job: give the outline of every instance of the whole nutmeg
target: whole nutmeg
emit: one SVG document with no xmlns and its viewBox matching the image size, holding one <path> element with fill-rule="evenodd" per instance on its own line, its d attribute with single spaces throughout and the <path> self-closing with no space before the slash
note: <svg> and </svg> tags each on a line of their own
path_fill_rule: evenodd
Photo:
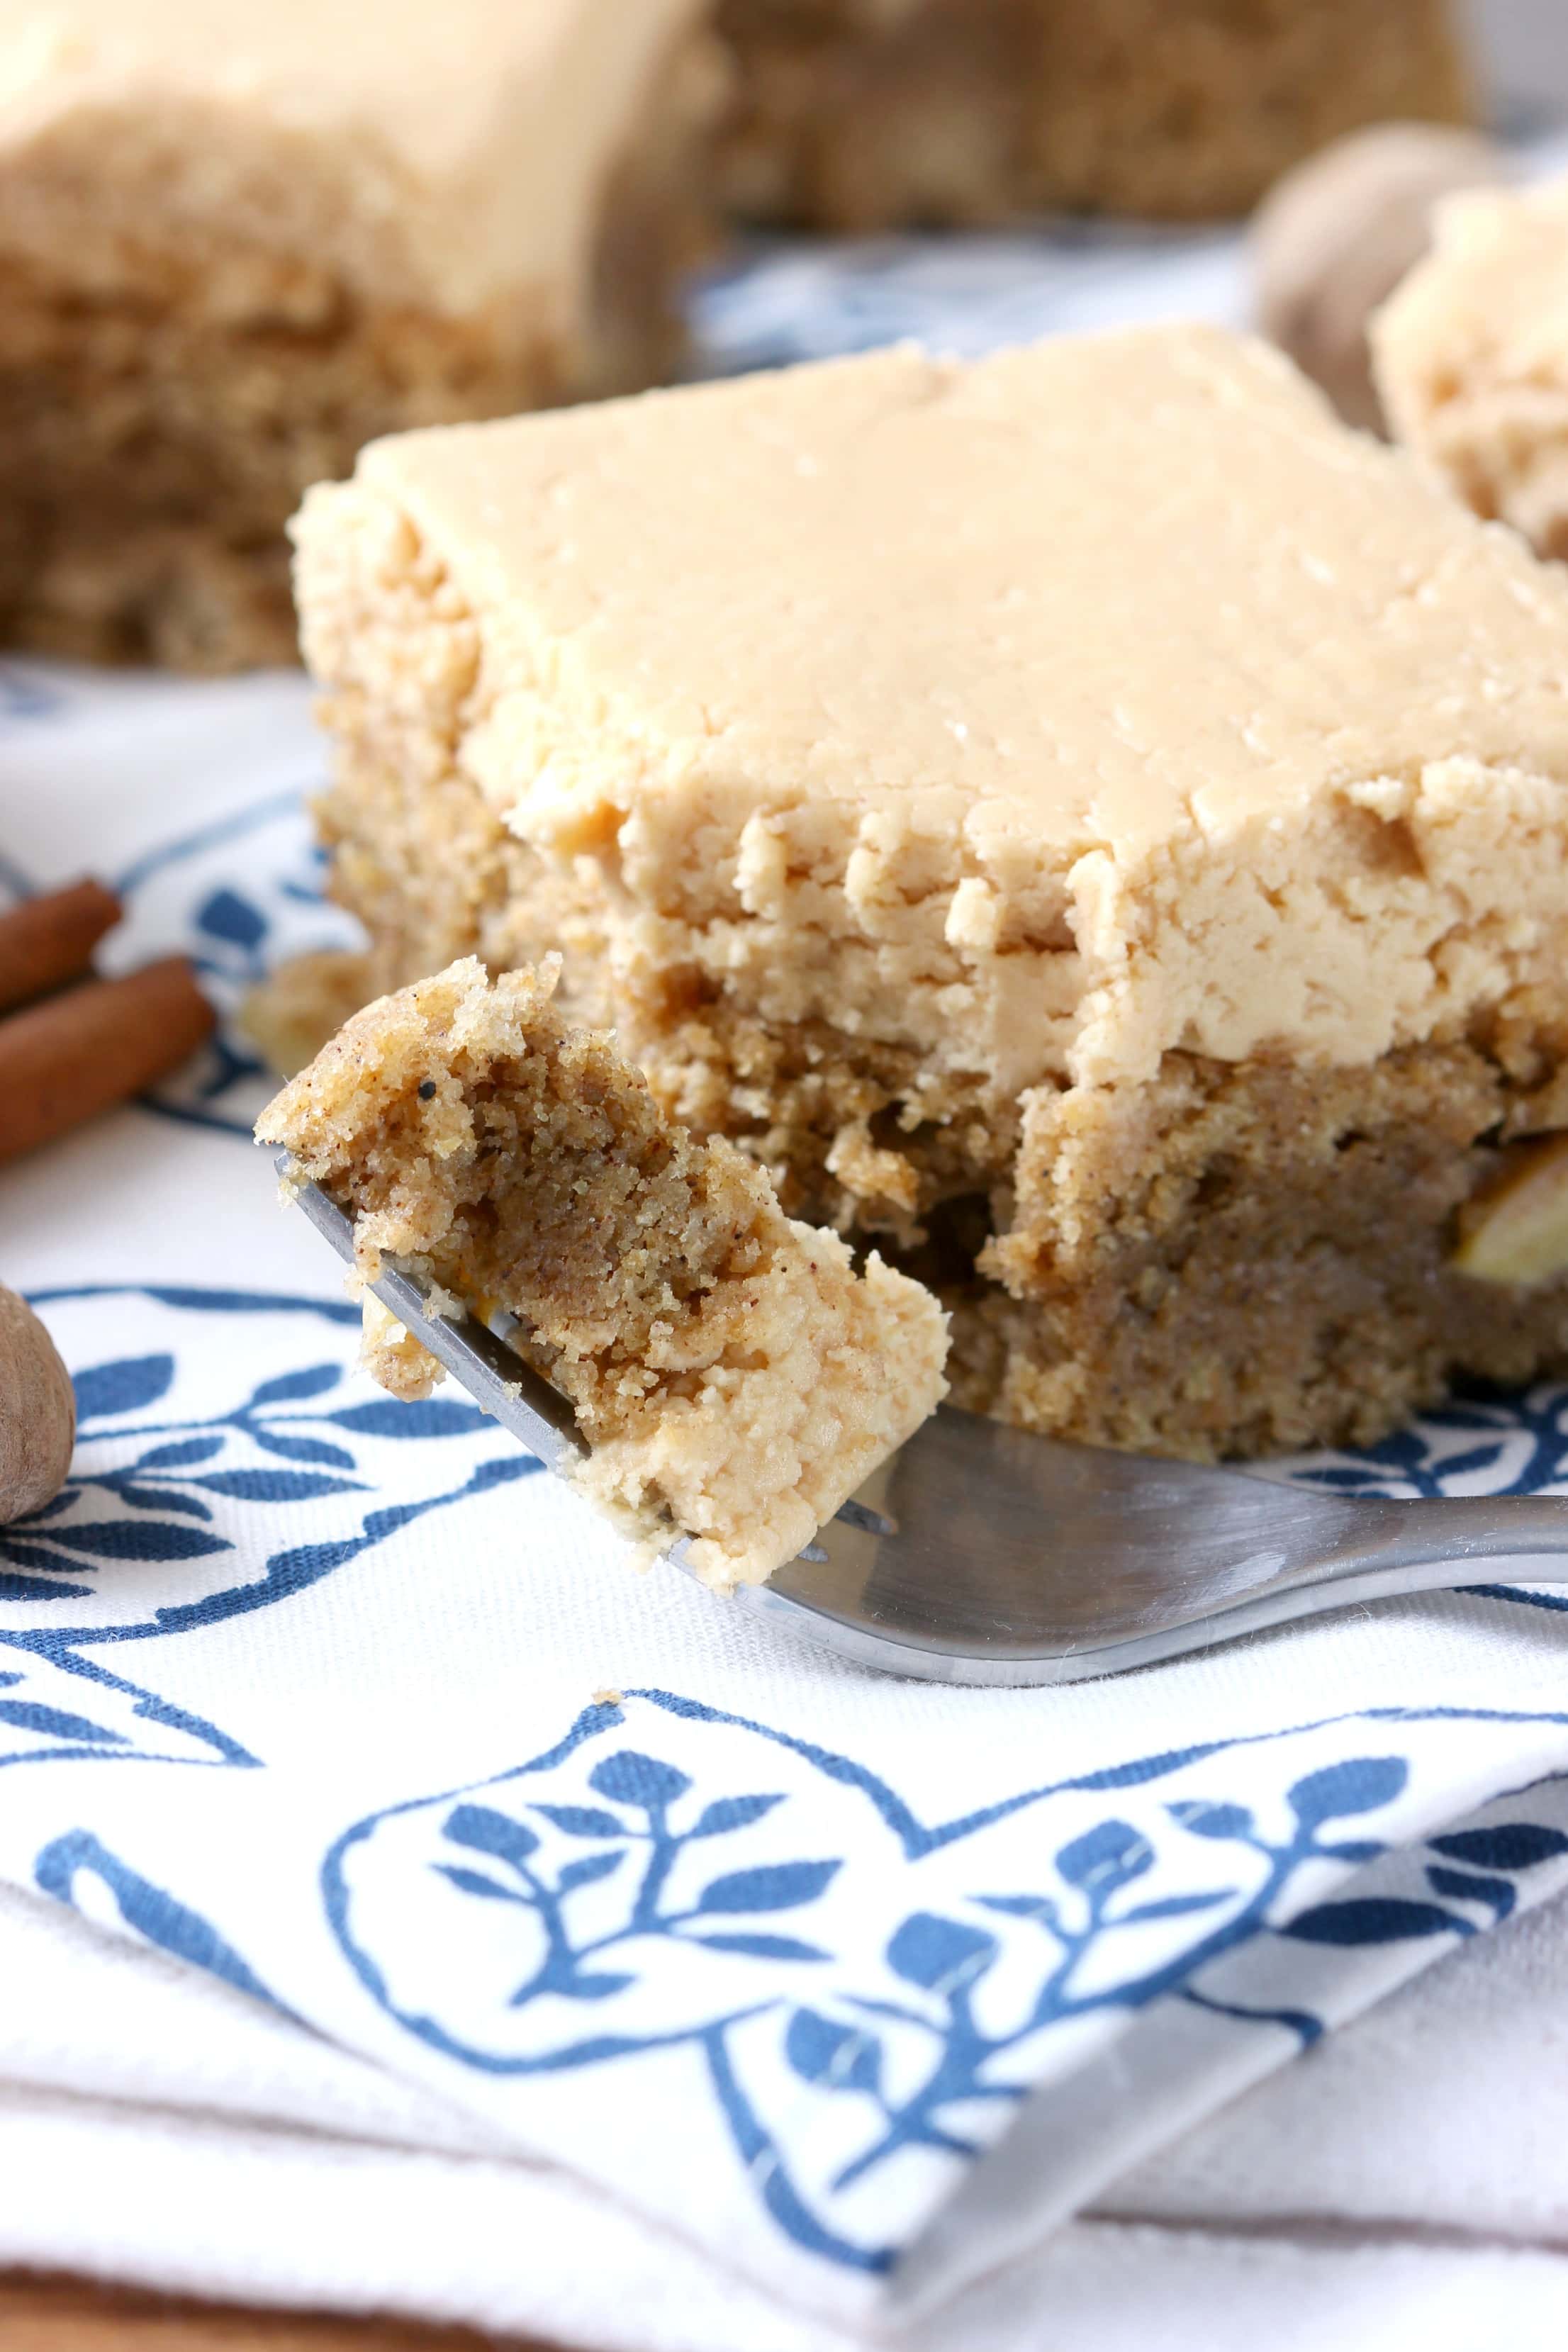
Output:
<svg viewBox="0 0 1568 2352">
<path fill-rule="evenodd" d="M 39 1508 L 58 1492 L 68 1473 L 75 1436 L 75 1399 L 69 1377 L 47 1331 L 23 1299 L 12 1291 L 0 1286 L 0 1526 Z"/>
<path fill-rule="evenodd" d="M 1337 141 L 1283 176 L 1256 215 L 1250 244 L 1258 323 L 1320 385 L 1347 422 L 1382 432 L 1383 415 L 1372 376 L 1366 329 L 1370 317 L 1430 246 L 1432 209 L 1442 197 L 1464 188 L 1497 184 L 1511 176 L 1504 152 L 1477 134 L 1426 124 L 1380 125 Z"/>
</svg>

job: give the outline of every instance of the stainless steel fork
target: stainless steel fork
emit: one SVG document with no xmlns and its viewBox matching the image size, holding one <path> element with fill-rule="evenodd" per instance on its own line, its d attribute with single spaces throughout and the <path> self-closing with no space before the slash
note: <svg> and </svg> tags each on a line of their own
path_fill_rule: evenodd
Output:
<svg viewBox="0 0 1568 2352">
<path fill-rule="evenodd" d="M 806 1550 L 739 1601 L 862 1664 L 884 1672 L 954 1684 L 1025 1686 L 1061 1683 L 1147 1665 L 1264 1628 L 1373 1600 L 1465 1586 L 1482 1562 L 1507 1559 L 1528 1582 L 1568 1583 L 1568 1496 L 1349 1500 L 1240 1473 L 1061 1444 L 944 1406 L 869 1479 Z M 432 1316 L 421 1287 L 391 1269 L 373 1287 L 392 1314 L 422 1342 L 479 1404 L 553 1473 L 584 1453 L 570 1405 L 507 1345 L 504 1328 Z M 307 1216 L 345 1261 L 353 1261 L 353 1223 L 318 1187 L 296 1195 Z M 668 1558 L 684 1566 L 684 1542 L 673 1541 Z"/>
</svg>

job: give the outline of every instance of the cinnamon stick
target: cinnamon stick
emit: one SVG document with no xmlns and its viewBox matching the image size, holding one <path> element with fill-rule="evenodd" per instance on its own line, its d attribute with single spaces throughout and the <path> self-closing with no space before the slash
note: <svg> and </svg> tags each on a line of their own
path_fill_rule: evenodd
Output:
<svg viewBox="0 0 1568 2352">
<path fill-rule="evenodd" d="M 66 888 L 28 899 L 0 915 L 0 1010 L 26 1003 L 82 976 L 89 970 L 92 951 L 100 939 L 119 920 L 122 910 L 119 899 L 100 883 L 86 879 Z"/>
<path fill-rule="evenodd" d="M 174 956 L 118 981 L 91 981 L 0 1021 L 0 1160 L 15 1158 L 132 1096 L 173 1069 L 211 1033 L 216 1019 L 186 960 Z"/>
</svg>

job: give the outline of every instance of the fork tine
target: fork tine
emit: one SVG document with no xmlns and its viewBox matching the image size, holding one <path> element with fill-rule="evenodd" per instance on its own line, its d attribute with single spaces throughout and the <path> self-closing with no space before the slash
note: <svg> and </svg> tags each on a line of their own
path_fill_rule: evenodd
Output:
<svg viewBox="0 0 1568 2352">
<path fill-rule="evenodd" d="M 740 1599 L 867 1668 L 952 1684 L 1040 1686 L 1152 1664 L 1234 1637 L 1357 1602 L 1468 1584 L 1479 1559 L 1522 1555 L 1530 1581 L 1568 1581 L 1542 1555 L 1568 1556 L 1568 1498 L 1539 1496 L 1405 1502 L 1346 1498 L 1231 1470 L 1112 1453 L 1045 1439 L 944 1406 L 880 1466 L 797 1559 Z M 551 1471 L 568 1476 L 587 1452 L 568 1402 L 471 1312 L 452 1320 L 431 1313 L 422 1287 L 389 1265 L 371 1289 L 476 1402 Z M 317 1186 L 295 1189 L 297 1203 L 345 1263 L 354 1263 L 353 1222 Z M 666 1555 L 687 1569 L 683 1538 Z M 292 1188 L 289 1156 L 277 1163 Z"/>
<path fill-rule="evenodd" d="M 567 1475 L 587 1454 L 570 1403 L 497 1335 L 468 1310 L 454 1320 L 430 1313 L 424 1291 L 405 1275 L 388 1265 L 370 1288 L 399 1322 L 417 1339 L 477 1402 L 553 1474 Z M 353 1224 L 349 1217 L 317 1186 L 310 1184 L 292 1192 L 299 1207 L 347 1265 L 354 1265 Z M 293 1190 L 290 1160 L 286 1152 L 277 1158 L 279 1172 Z"/>
</svg>

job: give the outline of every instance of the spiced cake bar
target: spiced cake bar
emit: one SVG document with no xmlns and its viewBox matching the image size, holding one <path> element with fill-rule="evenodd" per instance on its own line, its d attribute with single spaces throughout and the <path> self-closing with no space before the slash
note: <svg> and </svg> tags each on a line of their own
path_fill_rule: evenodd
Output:
<svg viewBox="0 0 1568 2352">
<path fill-rule="evenodd" d="M 1479 513 L 1502 519 L 1522 531 L 1545 557 L 1568 557 L 1568 181 L 1522 190 L 1475 192 L 1451 197 L 1437 211 L 1435 249 L 1408 276 L 1373 323 L 1373 362 L 1392 429 Z"/>
<path fill-rule="evenodd" d="M 499 971 L 563 950 L 563 1001 L 611 1021 L 667 1110 L 701 1136 L 728 1135 L 774 1175 L 787 1213 L 898 1248 L 954 1308 L 954 1394 L 1029 1427 L 1119 1445 L 1220 1454 L 1376 1435 L 1458 1369 L 1513 1380 L 1565 1357 L 1568 1284 L 1480 1280 L 1454 1265 L 1459 1204 L 1504 1178 L 1520 1140 L 1568 1124 L 1568 581 L 1431 484 L 1409 457 L 1344 428 L 1285 360 L 1258 342 L 1187 326 L 1063 339 L 965 365 L 907 349 L 536 418 L 405 436 L 368 448 L 351 483 L 317 488 L 295 526 L 304 643 L 336 749 L 324 816 L 339 895 L 365 919 L 380 987 L 473 953 Z"/>
<path fill-rule="evenodd" d="M 680 347 L 671 293 L 706 212 L 707 129 L 723 79 L 697 0 L 447 0 L 444 6 L 303 0 L 13 0 L 0 16 L 0 636 L 88 656 L 143 656 L 206 669 L 294 656 L 282 525 L 310 481 L 345 470 L 363 440 L 404 426 L 495 414 L 639 386 L 668 374 Z"/>
<path fill-rule="evenodd" d="M 1345 131 L 1392 119 L 1458 121 L 1468 112 L 1467 79 L 1447 0 L 720 0 L 717 20 L 737 62 L 737 93 L 720 143 L 723 186 L 732 208 L 753 218 L 861 231 L 912 223 L 996 221 L 1046 206 L 1193 218 L 1244 212 L 1289 167 Z"/>
<path fill-rule="evenodd" d="M 489 977 L 472 958 L 360 1012 L 263 1114 L 258 1135 L 289 1148 L 299 1177 L 321 1183 L 354 1219 L 358 1267 L 373 1282 L 386 1252 L 444 1294 L 521 1318 L 521 1349 L 572 1402 L 590 1454 L 580 1481 L 594 1497 L 661 1547 L 686 1531 L 693 1567 L 716 1587 L 761 1580 L 797 1551 L 879 1462 L 931 1412 L 943 1391 L 946 1320 L 930 1293 L 872 1257 L 858 1275 L 845 1242 L 784 1218 L 766 1176 L 723 1139 L 700 1143 L 671 1123 L 608 1037 L 570 1026 L 552 1004 L 554 969 Z M 368 1367 L 398 1394 L 424 1393 L 441 1368 L 371 1300 Z"/>
</svg>

